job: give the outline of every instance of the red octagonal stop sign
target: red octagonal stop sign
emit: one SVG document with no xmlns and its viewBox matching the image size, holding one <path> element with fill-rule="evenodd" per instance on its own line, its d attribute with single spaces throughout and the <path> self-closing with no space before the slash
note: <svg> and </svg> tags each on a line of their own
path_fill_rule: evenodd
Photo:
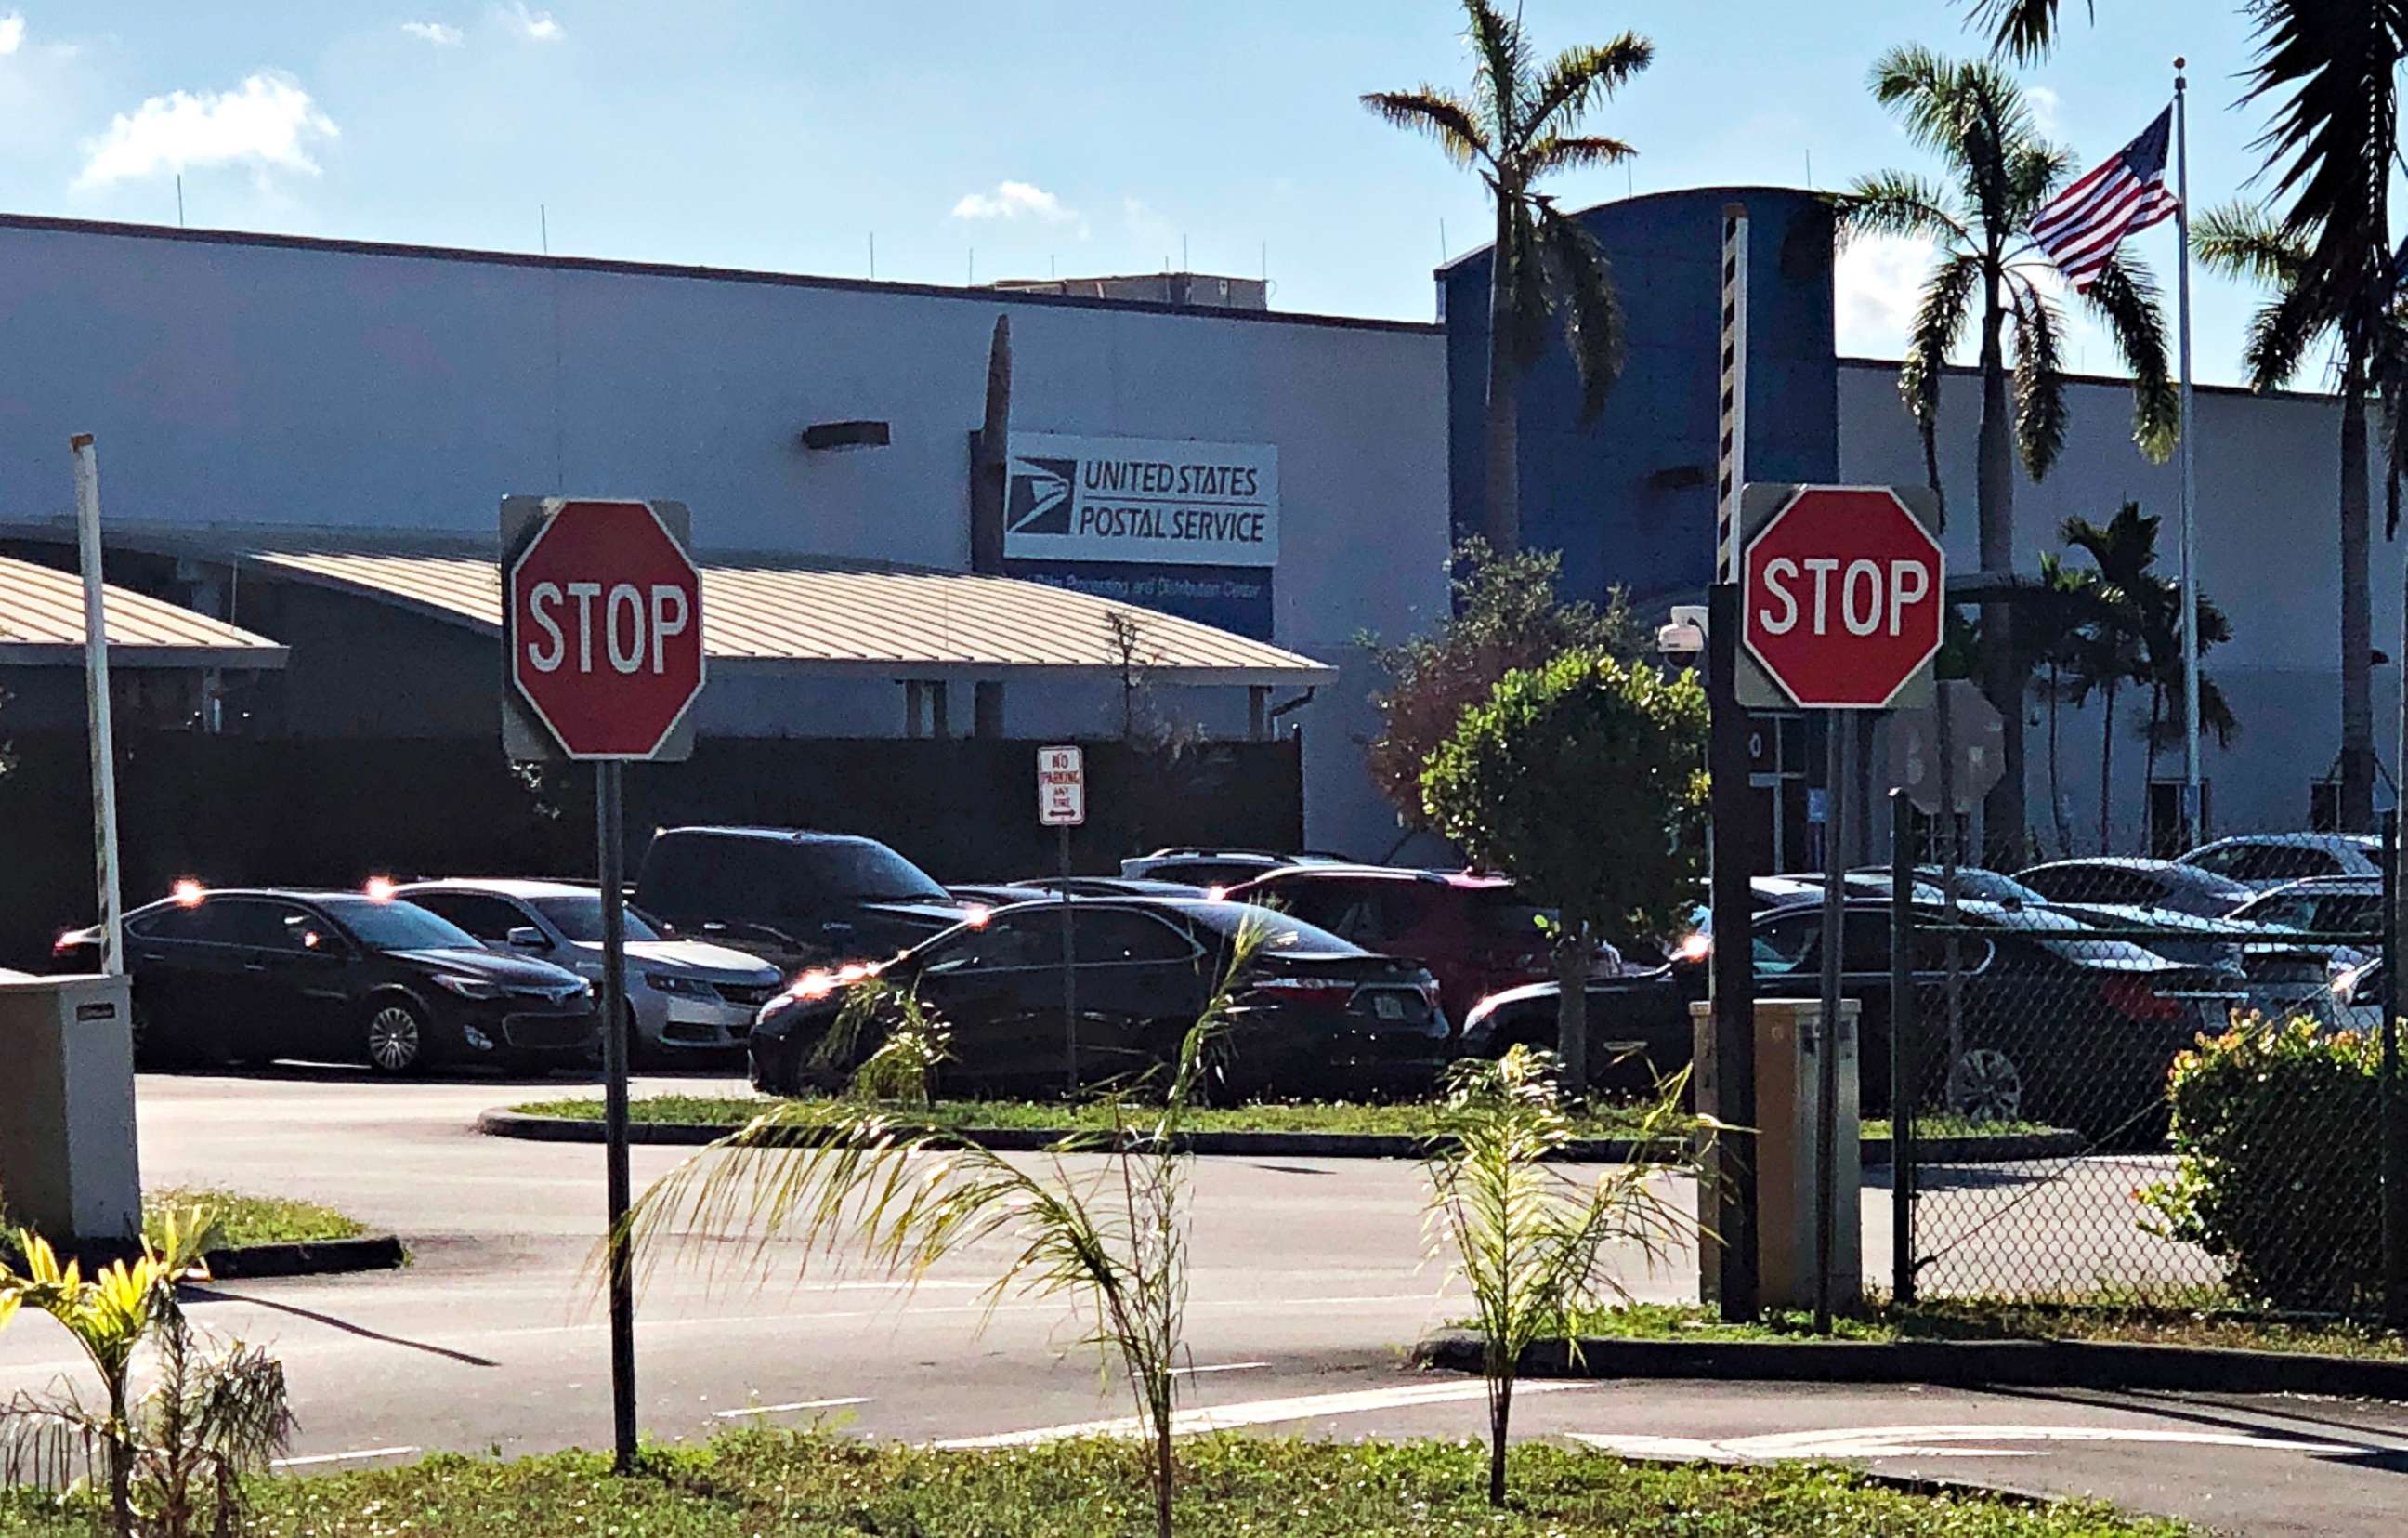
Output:
<svg viewBox="0 0 2408 1538">
<path fill-rule="evenodd" d="M 1912 512 L 1886 488 L 1806 487 L 1770 518 L 1745 549 L 1743 559 L 1743 640 L 1748 650 L 1800 707 L 1813 709 L 1879 709 L 1885 707 L 1939 650 L 1942 628 L 1943 558 L 1941 548 Z"/>
<path fill-rule="evenodd" d="M 648 501 L 570 500 L 550 515 L 509 569 L 506 583 L 511 683 L 572 759 L 644 759 L 658 753 L 700 692 L 705 676 L 699 574 L 679 541 Z"/>
</svg>

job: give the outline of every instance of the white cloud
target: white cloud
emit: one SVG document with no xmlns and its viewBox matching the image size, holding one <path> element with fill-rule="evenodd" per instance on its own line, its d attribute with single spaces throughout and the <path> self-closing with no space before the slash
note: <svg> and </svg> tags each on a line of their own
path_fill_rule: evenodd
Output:
<svg viewBox="0 0 2408 1538">
<path fill-rule="evenodd" d="M 294 79 L 279 72 L 251 75 L 231 92 L 174 93 L 147 99 L 131 114 L 116 114 L 105 134 L 86 143 L 87 161 L 73 185 L 81 190 L 195 168 L 247 165 L 263 177 L 276 169 L 315 176 L 320 168 L 308 151 L 312 141 L 336 138 L 340 130 Z"/>
<path fill-rule="evenodd" d="M 2034 125 L 2042 137 L 2055 137 L 2059 130 L 2061 112 L 2061 96 L 2052 88 L 2035 85 L 2025 88 L 2024 93 L 2031 112 Z"/>
<path fill-rule="evenodd" d="M 400 24 L 406 34 L 437 47 L 446 48 L 461 46 L 465 40 L 465 34 L 461 28 L 437 22 L 407 22 Z"/>
<path fill-rule="evenodd" d="M 953 218 L 965 220 L 1015 220 L 1027 216 L 1048 223 L 1067 223 L 1078 221 L 1077 212 L 1064 205 L 1056 195 L 1026 181 L 1006 180 L 998 183 L 992 193 L 971 193 L 959 199 L 951 210 Z"/>
<path fill-rule="evenodd" d="M 504 25 L 523 39 L 533 42 L 549 43 L 561 41 L 566 36 L 565 27 L 548 11 L 531 11 L 523 0 L 513 0 L 512 5 L 496 12 Z"/>
<path fill-rule="evenodd" d="M 0 19 L 0 55 L 12 55 L 19 50 L 24 40 L 26 25 L 22 13 L 12 12 Z"/>
<path fill-rule="evenodd" d="M 1928 240 L 1890 236 L 1870 236 L 1852 242 L 1839 253 L 1834 275 L 1836 342 L 1841 353 L 1892 358 L 1902 356 L 1923 287 L 1933 265 L 1937 248 Z"/>
</svg>

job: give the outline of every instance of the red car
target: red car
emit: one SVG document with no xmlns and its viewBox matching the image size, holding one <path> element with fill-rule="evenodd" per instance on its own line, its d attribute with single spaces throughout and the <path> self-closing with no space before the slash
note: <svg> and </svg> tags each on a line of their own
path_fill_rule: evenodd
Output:
<svg viewBox="0 0 2408 1538">
<path fill-rule="evenodd" d="M 1443 1010 L 1458 1028 L 1477 1001 L 1497 991 L 1555 977 L 1547 923 L 1553 913 L 1520 898 L 1512 882 L 1500 876 L 1389 868 L 1321 865 L 1280 869 L 1227 890 L 1228 899 L 1269 904 L 1365 948 L 1420 960 L 1438 978 Z M 1619 972 L 1619 958 L 1601 945 L 1599 971 Z"/>
</svg>

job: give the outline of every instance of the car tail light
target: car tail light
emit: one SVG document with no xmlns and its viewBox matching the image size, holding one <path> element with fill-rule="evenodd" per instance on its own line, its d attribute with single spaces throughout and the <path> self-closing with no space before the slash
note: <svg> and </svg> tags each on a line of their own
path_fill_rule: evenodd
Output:
<svg viewBox="0 0 2408 1538">
<path fill-rule="evenodd" d="M 54 941 L 51 949 L 53 956 L 64 956 L 78 948 L 80 942 L 79 931 L 69 930 L 61 932 Z"/>
<path fill-rule="evenodd" d="M 2185 1008 L 2181 1001 L 2159 995 L 2145 979 L 2132 976 L 2116 976 L 2101 985 L 2101 994 L 2109 1005 L 2129 1019 L 2146 1022 L 2173 1022 L 2183 1017 Z"/>
</svg>

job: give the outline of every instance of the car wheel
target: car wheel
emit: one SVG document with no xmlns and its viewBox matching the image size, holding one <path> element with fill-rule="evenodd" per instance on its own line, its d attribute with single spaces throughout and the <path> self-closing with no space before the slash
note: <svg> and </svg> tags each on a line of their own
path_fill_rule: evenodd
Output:
<svg viewBox="0 0 2408 1538">
<path fill-rule="evenodd" d="M 423 1013 L 407 999 L 388 999 L 373 1004 L 365 1030 L 365 1055 L 369 1067 L 380 1075 L 400 1076 L 416 1072 L 425 1065 L 428 1054 L 427 1028 Z"/>
<path fill-rule="evenodd" d="M 1974 1048 L 1964 1053 L 1950 1075 L 1949 1102 L 1956 1114 L 1977 1122 L 2010 1122 L 2021 1119 L 2025 1095 L 2024 1080 L 2015 1063 L 2006 1053 L 1993 1048 Z"/>
</svg>

